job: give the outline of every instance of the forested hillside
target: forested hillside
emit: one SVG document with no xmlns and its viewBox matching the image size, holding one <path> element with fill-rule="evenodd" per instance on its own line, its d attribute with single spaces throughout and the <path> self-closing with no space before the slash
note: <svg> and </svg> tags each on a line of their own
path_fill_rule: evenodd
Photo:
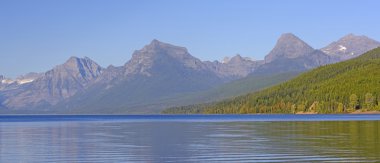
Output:
<svg viewBox="0 0 380 163">
<path fill-rule="evenodd" d="M 262 91 L 215 103 L 166 109 L 163 113 L 198 113 L 221 114 L 237 114 L 260 113 L 291 113 L 304 112 L 327 113 L 338 113 L 353 112 L 359 110 L 365 111 L 372 110 L 380 110 L 379 102 L 380 100 L 380 48 L 377 48 L 364 54 L 357 58 L 335 64 L 323 66 L 302 74 L 294 79 L 279 85 L 266 89 Z"/>
</svg>

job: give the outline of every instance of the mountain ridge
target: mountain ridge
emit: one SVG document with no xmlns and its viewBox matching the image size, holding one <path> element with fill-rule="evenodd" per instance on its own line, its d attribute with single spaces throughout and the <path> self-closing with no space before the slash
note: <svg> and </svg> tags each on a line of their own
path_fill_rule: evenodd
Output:
<svg viewBox="0 0 380 163">
<path fill-rule="evenodd" d="M 82 58 L 71 57 L 64 63 L 55 67 L 51 70 L 44 73 L 27 74 L 16 79 L 20 81 L 12 84 L 1 83 L 0 87 L 0 103 L 12 110 L 26 109 L 26 105 L 33 110 L 58 111 L 63 114 L 69 108 L 71 113 L 79 112 L 86 113 L 110 111 L 128 113 L 129 110 L 138 111 L 149 105 L 159 110 L 179 102 L 174 102 L 185 94 L 207 91 L 224 84 L 251 76 L 268 76 L 285 73 L 306 71 L 321 66 L 340 61 L 336 57 L 327 55 L 320 50 L 315 49 L 293 34 L 288 33 L 281 35 L 273 49 L 264 60 L 252 60 L 238 54 L 222 62 L 216 61 L 203 61 L 191 55 L 186 48 L 165 43 L 155 39 L 140 49 L 135 51 L 130 59 L 122 66 L 110 66 L 103 68 L 87 57 Z M 244 89 L 240 89 L 235 95 L 246 92 Z M 254 82 L 262 82 L 262 80 L 246 80 Z M 105 104 L 115 104 L 114 108 Z M 2 82 L 7 78 L 2 77 Z M 281 81 L 276 78 L 276 82 Z M 280 78 L 284 80 L 288 78 Z M 92 110 L 89 108 L 97 108 Z"/>
<path fill-rule="evenodd" d="M 279 39 L 277 41 L 275 46 L 265 57 L 265 63 L 269 63 L 278 58 L 295 58 L 299 57 L 304 56 L 315 50 L 309 45 L 298 37 L 291 33 L 286 33 L 281 35 Z"/>
<path fill-rule="evenodd" d="M 300 112 L 323 113 L 347 113 L 362 110 L 366 111 L 371 110 L 380 110 L 380 87 L 378 83 L 380 82 L 380 74 L 378 70 L 380 67 L 380 48 L 376 48 L 356 58 L 342 62 L 325 66 L 306 72 L 295 78 L 289 81 L 267 89 L 235 98 L 222 101 L 207 105 L 203 105 L 175 108 L 165 111 L 165 113 L 199 113 L 222 114 L 237 114 L 260 113 L 295 113 Z"/>
<path fill-rule="evenodd" d="M 370 38 L 366 36 L 358 36 L 351 33 L 351 34 L 346 35 L 339 39 L 339 40 L 335 41 L 320 50 L 331 56 L 338 57 L 341 61 L 349 59 L 354 58 L 366 52 L 370 49 L 373 49 L 380 46 L 380 42 L 377 41 Z"/>
<path fill-rule="evenodd" d="M 1 103 L 6 107 L 15 108 L 24 108 L 22 109 L 32 108 L 35 106 L 45 106 L 52 105 L 57 103 L 61 100 L 69 97 L 80 91 L 84 90 L 87 85 L 98 76 L 100 75 L 102 68 L 97 64 L 93 61 L 88 58 L 84 58 L 70 57 L 65 63 L 60 65 L 56 66 L 31 82 L 17 86 L 11 89 L 3 91 L 1 94 L 8 98 Z"/>
</svg>

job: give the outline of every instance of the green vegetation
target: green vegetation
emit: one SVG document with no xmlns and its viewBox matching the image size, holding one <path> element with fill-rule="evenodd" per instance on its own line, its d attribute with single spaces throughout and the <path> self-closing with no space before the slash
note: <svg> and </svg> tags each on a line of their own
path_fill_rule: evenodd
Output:
<svg viewBox="0 0 380 163">
<path fill-rule="evenodd" d="M 164 110 L 163 113 L 178 113 L 183 114 L 202 113 L 203 108 L 209 104 L 213 102 L 235 97 L 243 95 L 251 92 L 255 92 L 275 85 L 289 80 L 297 76 L 302 72 L 291 71 L 289 72 L 285 72 L 276 74 L 266 75 L 256 75 L 248 76 L 242 79 L 227 83 L 210 90 L 195 93 L 183 96 L 184 97 L 178 96 L 176 98 L 172 97 L 171 99 L 177 99 L 176 101 L 180 102 L 182 105 L 187 103 L 193 105 L 179 107 L 175 107 L 168 109 Z M 207 103 L 205 104 L 198 104 L 200 103 Z M 175 105 L 179 106 L 178 103 Z"/>
<path fill-rule="evenodd" d="M 167 109 L 162 113 L 193 113 L 216 114 L 239 114 L 262 113 L 291 113 L 304 112 L 327 113 L 342 113 L 353 112 L 358 110 L 365 111 L 380 110 L 380 47 L 364 54 L 358 58 L 335 64 L 323 66 L 302 74 L 294 79 L 279 85 L 254 93 L 215 103 L 181 107 Z"/>
<path fill-rule="evenodd" d="M 176 97 L 169 97 L 172 98 L 181 100 L 176 105 L 185 103 L 194 104 L 205 103 L 219 101 L 224 99 L 231 98 L 247 94 L 248 93 L 258 91 L 275 85 L 289 80 L 297 76 L 302 72 L 297 72 L 287 72 L 275 74 L 267 75 L 260 75 L 250 76 L 227 83 L 223 84 L 211 89 L 204 91 L 194 93 L 186 94 L 182 96 L 176 95 Z"/>
</svg>

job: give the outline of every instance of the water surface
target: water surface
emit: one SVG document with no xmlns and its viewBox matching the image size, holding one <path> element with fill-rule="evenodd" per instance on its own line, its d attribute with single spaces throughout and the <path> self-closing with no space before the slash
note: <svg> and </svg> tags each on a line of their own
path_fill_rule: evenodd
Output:
<svg viewBox="0 0 380 163">
<path fill-rule="evenodd" d="M 302 162 L 349 162 L 353 161 L 372 162 L 380 162 L 380 115 L 264 115 L 242 116 L 231 115 L 191 116 L 180 116 L 162 115 L 160 116 L 0 116 L 0 162 L 152 162 Z"/>
</svg>

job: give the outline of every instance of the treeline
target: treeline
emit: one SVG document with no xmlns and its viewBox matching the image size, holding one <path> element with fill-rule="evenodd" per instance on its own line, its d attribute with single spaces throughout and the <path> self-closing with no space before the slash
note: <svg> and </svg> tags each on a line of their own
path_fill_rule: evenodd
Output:
<svg viewBox="0 0 380 163">
<path fill-rule="evenodd" d="M 303 74 L 292 80 L 265 90 L 232 99 L 210 104 L 197 105 L 173 108 L 164 111 L 164 113 L 183 114 L 197 113 L 208 114 L 239 114 L 262 113 L 291 113 L 304 112 L 327 113 L 347 113 L 359 110 L 364 111 L 380 110 L 380 48 L 377 48 L 357 58 L 347 61 L 335 64 L 323 66 Z"/>
</svg>

